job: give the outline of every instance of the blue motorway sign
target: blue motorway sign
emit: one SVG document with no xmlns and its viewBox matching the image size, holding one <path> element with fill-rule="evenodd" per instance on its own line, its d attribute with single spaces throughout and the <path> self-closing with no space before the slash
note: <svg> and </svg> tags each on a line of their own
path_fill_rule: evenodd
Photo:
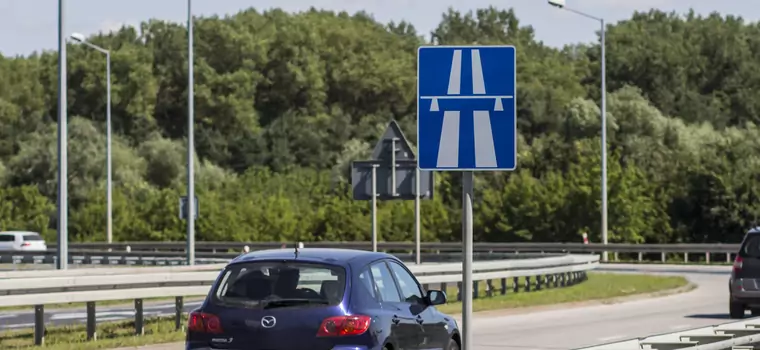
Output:
<svg viewBox="0 0 760 350">
<path fill-rule="evenodd" d="M 507 171 L 516 169 L 517 130 L 516 125 L 516 51 L 514 46 L 424 46 L 419 48 L 417 80 L 418 84 L 418 119 L 417 123 L 418 147 L 418 165 L 421 170 L 442 171 Z"/>
</svg>

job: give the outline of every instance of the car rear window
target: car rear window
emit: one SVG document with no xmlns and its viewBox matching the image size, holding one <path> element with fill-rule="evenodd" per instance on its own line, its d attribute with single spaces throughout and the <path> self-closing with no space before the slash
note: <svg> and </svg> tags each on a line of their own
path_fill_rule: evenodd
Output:
<svg viewBox="0 0 760 350">
<path fill-rule="evenodd" d="M 26 241 L 43 241 L 43 239 L 40 235 L 34 234 L 30 234 L 32 235 L 23 235 L 23 240 Z"/>
<path fill-rule="evenodd" d="M 744 241 L 739 252 L 739 255 L 744 258 L 750 257 L 753 258 L 760 258 L 760 234 L 750 234 Z"/>
<path fill-rule="evenodd" d="M 224 304 L 249 307 L 257 307 L 264 306 L 271 301 L 284 300 L 300 300 L 308 302 L 299 305 L 310 305 L 309 301 L 313 301 L 317 305 L 337 305 L 344 298 L 346 269 L 334 265 L 288 261 L 277 261 L 275 262 L 259 262 L 239 263 L 228 266 L 222 273 L 222 277 L 213 295 L 214 302 Z"/>
</svg>

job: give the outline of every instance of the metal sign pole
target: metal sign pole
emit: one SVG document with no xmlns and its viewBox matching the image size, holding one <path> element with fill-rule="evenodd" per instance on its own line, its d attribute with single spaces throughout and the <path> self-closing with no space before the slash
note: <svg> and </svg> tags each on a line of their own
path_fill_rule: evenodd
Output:
<svg viewBox="0 0 760 350">
<path fill-rule="evenodd" d="M 421 198 L 420 181 L 420 172 L 419 168 L 415 168 L 415 195 L 414 204 L 415 226 L 415 234 L 416 264 L 421 264 L 421 251 L 420 247 L 421 243 L 421 235 L 420 212 L 420 202 Z"/>
<path fill-rule="evenodd" d="M 397 139 L 393 138 L 391 141 L 391 146 L 392 146 L 390 154 L 391 158 L 391 195 L 395 197 L 397 193 L 396 172 L 396 143 Z"/>
<path fill-rule="evenodd" d="M 372 241 L 372 246 L 373 252 L 377 252 L 377 189 L 377 165 L 372 165 L 372 187 L 371 210 L 371 219 L 372 225 L 371 229 Z"/>
<path fill-rule="evenodd" d="M 472 336 L 471 322 L 472 318 L 473 278 L 472 274 L 473 254 L 473 215 L 474 173 L 470 171 L 463 172 L 462 187 L 463 217 L 462 215 L 463 264 L 462 311 L 462 350 L 471 350 Z"/>
</svg>

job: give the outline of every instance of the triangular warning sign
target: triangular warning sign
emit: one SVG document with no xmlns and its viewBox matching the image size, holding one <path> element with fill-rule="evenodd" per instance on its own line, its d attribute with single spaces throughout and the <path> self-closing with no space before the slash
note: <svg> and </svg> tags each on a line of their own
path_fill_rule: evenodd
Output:
<svg viewBox="0 0 760 350">
<path fill-rule="evenodd" d="M 409 142 L 404 135 L 400 127 L 395 120 L 389 123 L 382 136 L 373 149 L 372 158 L 374 160 L 391 160 L 392 152 L 395 152 L 395 158 L 397 161 L 406 160 L 416 160 L 415 156 Z"/>
</svg>

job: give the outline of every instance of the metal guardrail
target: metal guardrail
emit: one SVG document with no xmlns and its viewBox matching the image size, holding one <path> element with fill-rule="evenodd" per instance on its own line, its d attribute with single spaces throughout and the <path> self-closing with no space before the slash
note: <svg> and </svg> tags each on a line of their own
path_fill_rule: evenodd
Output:
<svg viewBox="0 0 760 350">
<path fill-rule="evenodd" d="M 618 260 L 619 255 L 634 255 L 638 261 L 658 259 L 665 263 L 669 254 L 682 254 L 685 262 L 691 261 L 696 254 L 708 263 L 712 260 L 718 261 L 711 255 L 725 256 L 725 261 L 729 263 L 739 248 L 739 243 L 687 243 L 665 244 L 643 244 L 611 243 L 606 245 L 598 243 L 550 243 L 528 242 L 515 243 L 481 242 L 474 244 L 474 252 L 505 253 L 528 253 L 532 252 L 559 253 L 600 253 L 605 251 L 613 253 L 612 261 Z M 186 242 L 120 242 L 116 243 L 70 243 L 70 249 L 106 251 L 125 251 L 128 246 L 131 251 L 147 251 L 160 252 L 167 251 L 183 252 L 186 247 Z M 239 252 L 245 245 L 252 250 L 276 248 L 282 246 L 284 242 L 196 242 L 196 251 L 212 253 L 229 252 Z M 421 251 L 436 253 L 455 253 L 461 251 L 461 242 L 423 242 L 420 247 Z M 372 242 L 304 242 L 309 247 L 340 248 L 372 250 Z M 378 249 L 382 251 L 395 252 L 412 252 L 416 249 L 413 242 L 378 242 Z M 50 248 L 56 248 L 54 243 Z"/>
<path fill-rule="evenodd" d="M 474 250 L 479 251 L 508 252 L 520 251 L 531 252 L 550 251 L 595 252 L 604 250 L 610 252 L 641 252 L 645 253 L 674 252 L 693 252 L 734 253 L 739 249 L 739 244 L 727 243 L 686 243 L 664 244 L 644 244 L 610 243 L 606 245 L 599 243 L 567 243 L 533 242 L 506 243 L 500 242 L 479 242 L 474 244 Z M 100 243 L 96 242 L 86 243 L 73 243 L 69 245 L 70 249 L 118 250 L 123 251 L 128 246 L 134 251 L 157 251 L 166 250 L 183 251 L 186 247 L 186 243 L 182 241 L 166 242 L 138 241 L 128 242 Z M 196 242 L 196 251 L 239 251 L 245 244 L 252 249 L 265 249 L 278 248 L 285 244 L 291 248 L 292 243 L 278 242 Z M 308 247 L 362 249 L 372 249 L 372 243 L 367 241 L 337 242 L 321 242 L 304 242 Z M 454 252 L 461 251 L 461 242 L 424 242 L 420 244 L 422 250 L 448 252 Z M 378 242 L 378 250 L 415 250 L 414 243 L 406 242 Z M 47 245 L 51 248 L 57 247 L 54 243 Z"/>
<path fill-rule="evenodd" d="M 44 344 L 44 305 L 83 302 L 87 304 L 87 339 L 94 339 L 96 333 L 95 302 L 109 300 L 135 300 L 135 332 L 139 335 L 143 334 L 144 323 L 143 298 L 175 297 L 176 306 L 175 325 L 179 330 L 182 326 L 181 322 L 184 296 L 206 296 L 224 263 L 192 266 L 95 268 L 60 271 L 20 271 L 0 272 L 0 307 L 35 305 L 35 345 Z M 485 295 L 490 296 L 509 293 L 509 279 L 511 279 L 511 292 L 527 291 L 575 284 L 586 279 L 586 272 L 599 266 L 599 255 L 562 255 L 531 259 L 519 259 L 492 261 L 481 261 L 473 263 L 474 298 L 482 297 L 479 284 L 485 282 Z M 462 282 L 461 263 L 408 265 L 425 289 L 438 284 L 443 291 L 450 284 L 457 284 L 457 300 L 461 300 Z M 494 286 L 493 281 L 500 281 L 500 289 Z"/>
<path fill-rule="evenodd" d="M 121 265 L 136 266 L 172 266 L 185 265 L 187 260 L 185 252 L 175 251 L 117 251 L 81 250 L 70 250 L 69 257 L 69 265 L 84 265 L 117 266 Z M 43 252 L 0 252 L 0 264 L 10 264 L 12 268 L 17 268 L 21 265 L 55 265 L 57 258 L 55 250 L 51 249 Z M 526 253 L 522 254 L 478 252 L 474 254 L 474 259 L 479 260 L 521 259 L 563 255 L 566 253 Z M 239 255 L 239 253 L 217 252 L 196 252 L 196 264 L 213 264 L 224 263 Z M 453 253 L 422 253 L 421 261 L 439 263 L 461 261 L 461 254 Z M 403 261 L 410 262 L 415 261 L 414 253 L 391 253 Z"/>
<path fill-rule="evenodd" d="M 705 327 L 635 339 L 576 349 L 574 350 L 639 350 L 643 349 L 660 350 L 682 349 L 699 350 L 714 350 L 757 349 L 756 344 L 760 344 L 760 317 L 746 320 Z"/>
</svg>

